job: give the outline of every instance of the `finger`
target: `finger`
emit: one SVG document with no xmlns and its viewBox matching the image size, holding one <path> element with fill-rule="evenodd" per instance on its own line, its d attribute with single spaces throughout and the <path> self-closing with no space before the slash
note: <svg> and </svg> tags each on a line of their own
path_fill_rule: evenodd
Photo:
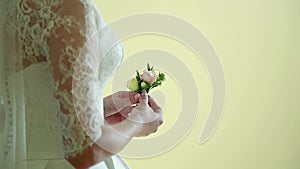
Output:
<svg viewBox="0 0 300 169">
<path fill-rule="evenodd" d="M 150 101 L 148 101 L 150 106 L 153 110 L 153 111 L 157 113 L 161 113 L 162 111 L 161 107 L 157 104 L 153 98 L 149 96 L 148 100 Z"/>
<path fill-rule="evenodd" d="M 139 103 L 139 100 L 140 94 L 135 92 L 129 92 L 129 96 L 131 104 L 135 104 Z"/>
<path fill-rule="evenodd" d="M 124 92 L 120 92 L 120 96 L 119 96 L 122 100 L 123 104 L 128 106 L 130 105 L 139 103 L 139 100 L 140 94 L 136 92 L 132 92 L 122 91 Z"/>
<path fill-rule="evenodd" d="M 105 122 L 110 125 L 111 125 L 121 122 L 122 115 L 118 113 L 110 116 L 106 117 L 105 118 Z"/>
<path fill-rule="evenodd" d="M 148 94 L 144 91 L 143 90 L 139 98 L 139 103 L 141 104 L 148 105 Z"/>
<path fill-rule="evenodd" d="M 124 118 L 128 118 L 128 117 L 131 112 L 133 108 L 134 110 L 134 107 L 132 106 L 128 106 L 126 107 L 120 111 L 119 112 Z"/>
<path fill-rule="evenodd" d="M 163 119 L 160 119 L 159 122 L 159 126 L 163 124 Z"/>
<path fill-rule="evenodd" d="M 134 104 L 138 103 L 139 99 L 139 93 L 131 91 L 130 92 L 126 91 L 119 91 L 121 92 L 117 92 L 119 93 L 119 97 L 123 99 L 127 99 L 129 98 L 132 104 Z"/>
<path fill-rule="evenodd" d="M 114 106 L 117 112 L 118 111 L 119 111 L 128 106 L 130 106 L 139 102 L 139 94 L 135 92 L 120 91 L 119 93 L 118 91 L 116 95 L 112 95 L 112 99 Z"/>
</svg>

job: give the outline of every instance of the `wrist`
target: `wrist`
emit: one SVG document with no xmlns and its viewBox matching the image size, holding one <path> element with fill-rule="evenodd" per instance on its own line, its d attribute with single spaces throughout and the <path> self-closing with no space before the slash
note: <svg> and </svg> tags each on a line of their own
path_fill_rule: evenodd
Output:
<svg viewBox="0 0 300 169">
<path fill-rule="evenodd" d="M 142 116 L 138 114 L 134 114 L 130 115 L 126 120 L 123 121 L 126 122 L 134 131 L 134 133 L 133 137 L 137 135 L 139 133 L 140 133 L 143 127 L 142 118 Z"/>
</svg>

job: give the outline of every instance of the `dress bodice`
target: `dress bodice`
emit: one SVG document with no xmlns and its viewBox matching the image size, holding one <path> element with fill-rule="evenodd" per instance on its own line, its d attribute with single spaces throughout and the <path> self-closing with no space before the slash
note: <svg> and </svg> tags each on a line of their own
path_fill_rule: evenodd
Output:
<svg viewBox="0 0 300 169">
<path fill-rule="evenodd" d="M 33 64 L 23 70 L 24 82 L 24 96 L 26 116 L 26 140 L 27 156 L 28 160 L 40 160 L 63 159 L 64 155 L 62 140 L 62 136 L 63 132 L 58 118 L 59 116 L 59 109 L 57 105 L 57 101 L 53 94 L 55 89 L 52 85 L 46 62 L 42 62 Z M 95 89 L 95 93 L 99 102 L 102 102 L 102 94 L 107 81 L 111 75 L 115 72 L 119 65 L 122 57 L 122 46 L 120 45 L 115 47 L 104 57 L 101 69 L 97 83 L 98 85 Z M 98 164 L 103 168 L 107 167 L 103 164 Z M 113 157 L 119 159 L 119 157 Z"/>
<path fill-rule="evenodd" d="M 51 80 L 46 62 L 39 63 L 35 63 L 22 70 L 24 79 L 24 93 L 26 116 L 26 124 L 27 150 L 29 159 L 50 159 L 64 156 L 63 150 L 61 125 L 58 118 L 60 111 L 57 105 L 57 101 L 53 93 L 55 93 L 55 89 Z M 98 77 L 94 91 L 95 95 L 100 104 L 102 101 L 102 97 L 107 81 L 112 76 L 119 66 L 123 55 L 122 45 L 117 45 L 106 54 L 102 61 L 101 65 L 99 65 Z"/>
</svg>

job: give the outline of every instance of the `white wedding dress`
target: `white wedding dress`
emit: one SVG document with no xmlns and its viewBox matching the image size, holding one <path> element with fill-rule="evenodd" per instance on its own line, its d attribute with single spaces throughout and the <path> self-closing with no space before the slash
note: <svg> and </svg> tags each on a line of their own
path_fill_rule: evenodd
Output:
<svg viewBox="0 0 300 169">
<path fill-rule="evenodd" d="M 4 29 L 5 37 L 2 43 L 2 62 L 0 94 L 3 103 L 0 115 L 0 160 L 0 169 L 74 169 L 64 158 L 75 156 L 94 143 L 101 135 L 101 127 L 104 123 L 102 94 L 107 81 L 117 69 L 122 60 L 123 50 L 116 36 L 103 20 L 92 0 L 25 0 L 19 1 L 15 0 L 15 4 L 5 6 L 16 10 L 9 10 L 5 15 L 10 18 Z M 120 156 L 115 155 L 91 167 L 93 169 L 128 169 L 129 167 Z M 10 0 L 4 0 L 8 5 Z M 15 58 L 8 58 L 14 56 Z"/>
</svg>

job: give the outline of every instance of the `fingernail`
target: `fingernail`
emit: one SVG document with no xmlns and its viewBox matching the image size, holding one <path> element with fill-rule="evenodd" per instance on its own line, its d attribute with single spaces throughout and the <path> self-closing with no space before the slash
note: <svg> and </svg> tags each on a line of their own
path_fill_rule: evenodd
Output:
<svg viewBox="0 0 300 169">
<path fill-rule="evenodd" d="M 136 94 L 134 97 L 134 99 L 138 99 L 140 96 L 140 94 Z"/>
<path fill-rule="evenodd" d="M 145 90 L 142 91 L 142 96 L 146 96 L 147 94 Z"/>
</svg>

